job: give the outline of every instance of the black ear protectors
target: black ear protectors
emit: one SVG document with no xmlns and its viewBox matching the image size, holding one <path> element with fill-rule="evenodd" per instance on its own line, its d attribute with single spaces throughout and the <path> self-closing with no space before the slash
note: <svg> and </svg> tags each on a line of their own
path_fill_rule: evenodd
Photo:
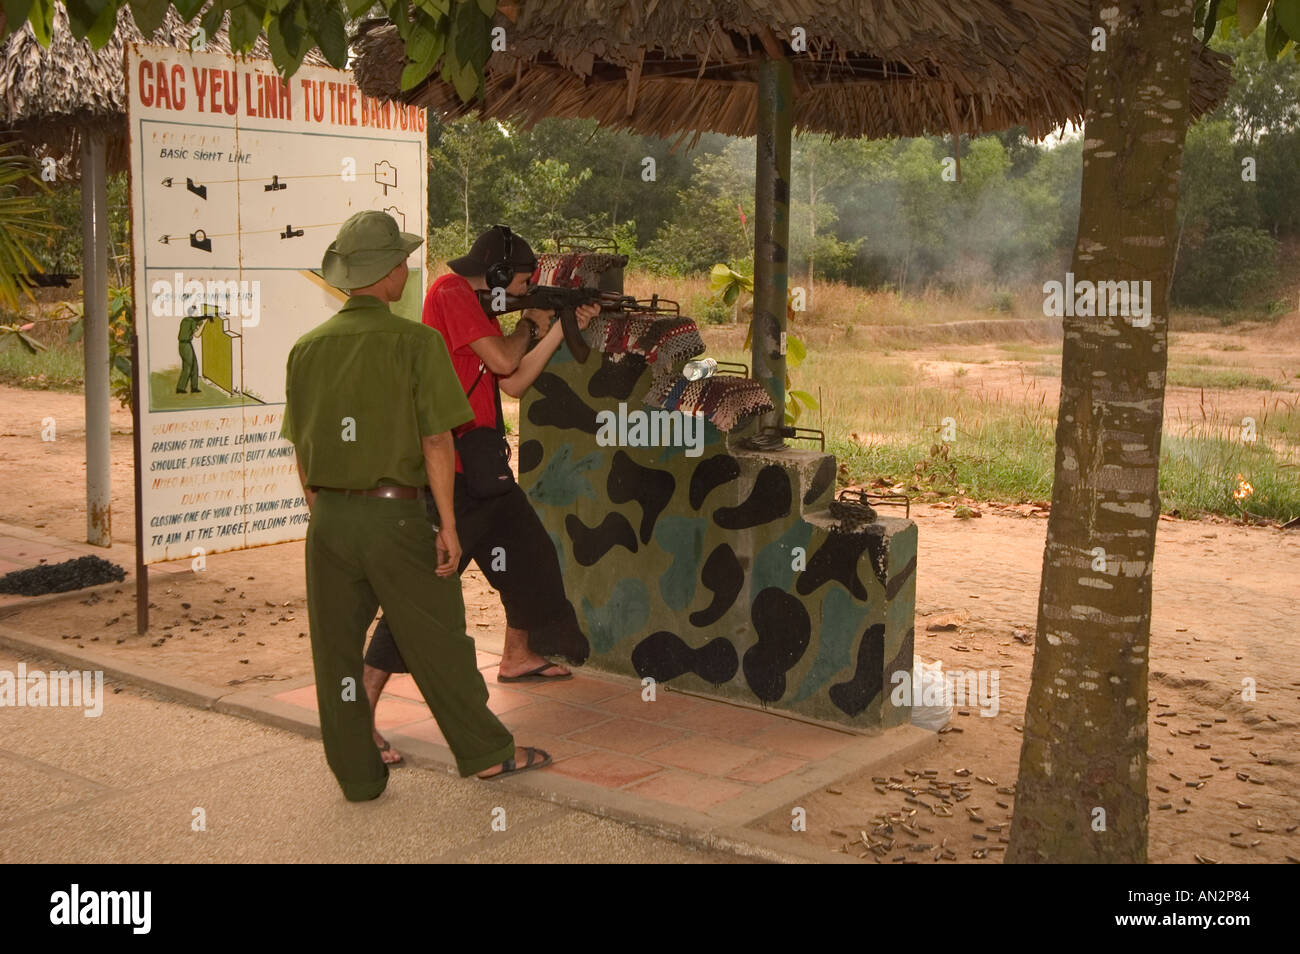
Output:
<svg viewBox="0 0 1300 954">
<path fill-rule="evenodd" d="M 504 288 L 510 285 L 514 278 L 515 270 L 513 259 L 514 235 L 507 226 L 498 225 L 493 227 L 502 232 L 506 240 L 505 248 L 502 259 L 488 266 L 485 277 L 489 287 L 500 287 Z"/>
</svg>

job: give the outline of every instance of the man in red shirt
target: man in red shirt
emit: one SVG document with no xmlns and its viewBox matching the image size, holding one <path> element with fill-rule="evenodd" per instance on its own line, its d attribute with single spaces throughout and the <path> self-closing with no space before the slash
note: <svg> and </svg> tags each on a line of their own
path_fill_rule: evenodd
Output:
<svg viewBox="0 0 1300 954">
<path fill-rule="evenodd" d="M 454 507 L 462 552 L 460 572 L 472 558 L 502 599 L 507 621 L 503 653 L 498 670 L 498 682 L 561 680 L 571 678 L 571 671 L 543 656 L 559 654 L 580 665 L 590 652 L 572 604 L 567 600 L 555 547 L 521 488 L 516 484 L 499 496 L 476 498 L 469 493 L 457 453 Z M 467 393 L 475 419 L 452 433 L 457 435 L 476 427 L 497 428 L 500 405 L 498 388 L 516 399 L 532 385 L 562 342 L 562 330 L 552 311 L 525 310 L 512 334 L 504 336 L 497 318 L 484 312 L 477 291 L 501 287 L 510 295 L 523 294 L 538 263 L 529 244 L 502 225 L 480 234 L 467 255 L 447 262 L 452 272 L 436 279 L 427 291 L 422 320 L 442 334 L 463 390 Z M 366 654 L 363 677 L 373 712 L 390 673 L 408 671 L 385 620 L 381 618 Z M 584 328 L 600 311 L 594 303 L 575 310 L 579 326 Z M 388 764 L 402 760 L 375 729 L 374 738 Z M 429 508 L 430 521 L 437 521 L 436 509 Z"/>
</svg>

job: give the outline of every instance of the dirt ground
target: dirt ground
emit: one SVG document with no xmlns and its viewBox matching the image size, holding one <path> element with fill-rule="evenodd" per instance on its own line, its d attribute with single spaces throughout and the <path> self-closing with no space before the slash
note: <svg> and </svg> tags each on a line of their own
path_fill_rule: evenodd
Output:
<svg viewBox="0 0 1300 954">
<path fill-rule="evenodd" d="M 1300 859 L 1300 774 L 1296 766 L 1300 721 L 1300 533 L 1237 527 L 1223 522 L 1161 520 L 1156 547 L 1150 674 L 1149 857 L 1152 862 L 1194 863 L 1197 855 L 1222 862 L 1279 862 Z M 918 759 L 886 766 L 802 800 L 808 819 L 808 832 L 792 833 L 790 807 L 769 816 L 762 829 L 838 850 L 893 817 L 895 846 L 878 859 L 931 862 L 942 844 L 964 861 L 986 848 L 988 861 L 998 861 L 1009 832 L 1025 702 L 1032 665 L 1032 646 L 1016 638 L 1033 639 L 1046 518 L 992 515 L 957 521 L 941 508 L 914 510 L 919 527 L 917 653 L 925 661 L 941 660 L 945 669 L 999 670 L 999 714 L 986 718 L 975 705 L 959 709 L 935 749 Z M 924 776 L 928 769 L 939 783 L 969 784 L 970 797 L 948 809 Z M 1256 680 L 1256 702 L 1242 702 L 1242 679 Z M 861 843 L 846 846 L 851 856 L 877 860 Z M 913 837 L 900 827 L 912 811 Z M 907 849 L 920 843 L 934 846 L 921 852 Z"/>
<path fill-rule="evenodd" d="M 1278 862 L 1300 858 L 1300 781 L 1296 765 L 1300 737 L 1300 532 L 1244 527 L 1225 522 L 1161 519 L 1156 553 L 1150 688 L 1150 859 L 1155 862 L 1194 862 L 1197 856 L 1224 862 Z M 890 765 L 802 800 L 809 830 L 793 834 L 788 809 L 770 816 L 763 828 L 836 850 L 876 828 L 885 813 L 895 814 L 896 844 L 881 860 L 931 861 L 942 844 L 960 861 L 999 860 L 1009 829 L 1025 697 L 1031 668 L 1032 642 L 1046 520 L 1030 508 L 981 508 L 979 519 L 954 520 L 951 503 L 913 508 L 920 531 L 916 650 L 923 660 L 941 659 L 945 668 L 999 670 L 1000 712 L 986 719 L 973 707 L 957 713 L 936 747 L 919 760 Z M 210 556 L 203 571 L 168 578 L 154 585 L 151 633 L 136 635 L 133 589 L 22 610 L 3 619 L 9 626 L 115 652 L 217 686 L 283 680 L 310 673 L 301 542 Z M 70 540 L 85 539 L 82 396 L 0 387 L 0 482 L 10 490 L 0 498 L 0 520 Z M 132 542 L 130 415 L 113 411 L 113 523 L 115 544 Z M 464 575 L 469 630 L 488 649 L 498 646 L 505 621 L 498 601 L 476 569 Z M 929 771 L 936 782 L 970 786 L 970 794 L 945 818 L 926 806 L 943 804 L 908 774 Z M 56 420 L 57 441 L 41 441 L 42 419 Z M 1244 678 L 1257 681 L 1257 702 L 1241 701 Z M 912 810 L 914 838 L 900 826 Z M 859 843 L 846 849 L 853 858 L 867 851 Z"/>
</svg>

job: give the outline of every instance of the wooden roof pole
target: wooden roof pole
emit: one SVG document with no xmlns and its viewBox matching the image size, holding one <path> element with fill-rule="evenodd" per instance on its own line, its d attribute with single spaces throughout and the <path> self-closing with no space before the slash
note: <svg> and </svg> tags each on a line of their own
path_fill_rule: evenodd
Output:
<svg viewBox="0 0 1300 954">
<path fill-rule="evenodd" d="M 762 30 L 758 36 L 769 56 L 758 65 L 756 159 L 754 302 L 752 325 L 752 374 L 767 390 L 775 406 L 759 418 L 756 433 L 744 443 L 753 449 L 778 450 L 786 447 L 778 429 L 784 426 L 786 361 L 785 352 L 787 307 L 790 173 L 793 117 L 793 68 L 770 30 Z"/>
<path fill-rule="evenodd" d="M 103 129 L 83 127 L 81 139 L 81 196 L 83 239 L 83 288 L 85 417 L 87 542 L 99 546 L 111 547 L 111 488 L 109 347 L 107 269 L 109 227 L 106 194 L 106 138 Z M 148 395 L 147 386 L 140 389 L 140 393 Z"/>
</svg>

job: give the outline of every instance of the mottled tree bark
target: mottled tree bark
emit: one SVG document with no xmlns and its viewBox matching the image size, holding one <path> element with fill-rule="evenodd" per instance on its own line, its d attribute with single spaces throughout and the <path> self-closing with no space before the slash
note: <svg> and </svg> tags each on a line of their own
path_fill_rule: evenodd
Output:
<svg viewBox="0 0 1300 954">
<path fill-rule="evenodd" d="M 1075 282 L 1149 281 L 1148 319 L 1136 316 L 1066 317 L 1052 506 L 1041 580 L 1035 656 L 1025 718 L 1008 862 L 1145 862 L 1147 849 L 1147 693 L 1152 567 L 1159 508 L 1158 475 L 1166 366 L 1167 301 L 1182 150 L 1189 117 L 1189 77 L 1194 42 L 1191 0 L 1093 0 L 1093 23 L 1106 29 L 1105 51 L 1092 51 L 1088 67 L 1080 221 L 1072 268 Z"/>
</svg>

